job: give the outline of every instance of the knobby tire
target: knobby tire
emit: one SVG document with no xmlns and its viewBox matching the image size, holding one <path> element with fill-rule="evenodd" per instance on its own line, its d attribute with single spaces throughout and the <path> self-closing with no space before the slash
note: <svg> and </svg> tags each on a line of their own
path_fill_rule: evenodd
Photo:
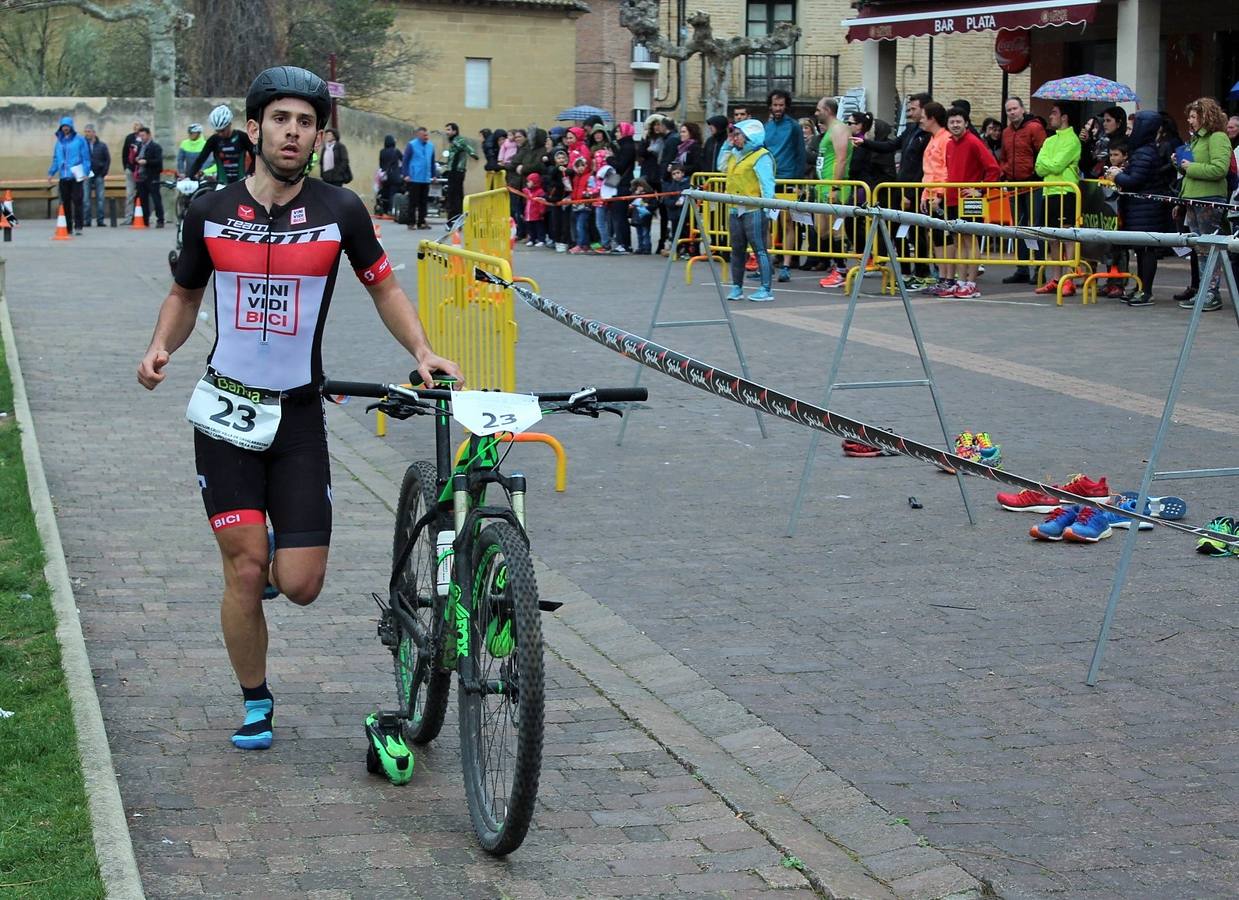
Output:
<svg viewBox="0 0 1239 900">
<path fill-rule="evenodd" d="M 483 528 L 471 545 L 473 581 L 469 655 L 461 660 L 462 679 L 502 688 L 481 693 L 463 689 L 458 692 L 462 759 L 470 816 L 482 847 L 498 857 L 510 853 L 522 844 L 533 816 L 540 774 L 543 739 L 544 688 L 543 651 L 537 588 L 529 549 L 522 534 L 507 521 L 496 521 Z M 510 620 L 514 649 L 495 657 L 487 643 L 487 629 L 495 618 Z"/>
<path fill-rule="evenodd" d="M 404 718 L 405 738 L 417 744 L 426 744 L 438 736 L 444 720 L 450 691 L 450 671 L 441 668 L 439 659 L 430 658 L 401 626 L 399 618 L 393 619 L 397 641 L 392 651 L 399 708 Z M 446 598 L 435 596 L 437 531 L 451 527 L 447 514 L 423 529 L 398 574 L 394 603 L 402 603 L 414 616 L 428 635 L 442 635 Z M 435 467 L 428 462 L 414 462 L 406 471 L 400 492 L 393 545 L 393 565 L 412 534 L 416 524 L 437 502 Z"/>
</svg>

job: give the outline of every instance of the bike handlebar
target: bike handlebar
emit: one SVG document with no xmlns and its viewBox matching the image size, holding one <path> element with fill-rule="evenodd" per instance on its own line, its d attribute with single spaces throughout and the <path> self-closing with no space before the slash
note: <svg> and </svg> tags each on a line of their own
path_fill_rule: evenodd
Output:
<svg viewBox="0 0 1239 900">
<path fill-rule="evenodd" d="M 450 400 L 453 392 L 445 389 L 419 389 L 390 384 L 326 380 L 322 389 L 324 394 L 366 397 L 381 399 L 393 394 L 410 398 L 409 394 L 416 394 L 417 399 L 428 401 Z M 542 402 L 568 402 L 585 391 L 593 391 L 587 398 L 592 402 L 608 403 L 617 402 L 640 402 L 648 399 L 648 389 L 641 387 L 624 387 L 620 388 L 585 388 L 575 391 L 546 391 L 530 392 Z"/>
</svg>

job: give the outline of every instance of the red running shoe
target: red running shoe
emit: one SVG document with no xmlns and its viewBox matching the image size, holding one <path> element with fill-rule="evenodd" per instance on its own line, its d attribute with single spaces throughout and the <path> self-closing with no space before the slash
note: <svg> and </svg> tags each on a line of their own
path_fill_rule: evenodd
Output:
<svg viewBox="0 0 1239 900">
<path fill-rule="evenodd" d="M 877 457 L 883 455 L 883 451 L 880 448 L 847 439 L 842 441 L 842 451 L 845 456 L 854 457 Z"/>
<path fill-rule="evenodd" d="M 759 266 L 758 260 L 755 253 L 750 253 L 746 259 L 745 268 L 746 272 L 754 272 L 758 270 Z"/>
<path fill-rule="evenodd" d="M 838 287 L 844 284 L 845 278 L 843 274 L 837 269 L 832 268 L 827 275 L 819 280 L 819 286 L 823 288 L 831 288 Z"/>
<path fill-rule="evenodd" d="M 1047 514 L 1052 512 L 1065 502 L 1058 498 L 1032 490 L 1025 490 L 1018 493 L 998 493 L 996 497 L 998 504 L 1007 510 Z M 1111 496 L 1104 476 L 1096 482 L 1084 475 L 1073 475 L 1067 484 L 1055 486 L 1078 496 L 1095 499 Z"/>
</svg>

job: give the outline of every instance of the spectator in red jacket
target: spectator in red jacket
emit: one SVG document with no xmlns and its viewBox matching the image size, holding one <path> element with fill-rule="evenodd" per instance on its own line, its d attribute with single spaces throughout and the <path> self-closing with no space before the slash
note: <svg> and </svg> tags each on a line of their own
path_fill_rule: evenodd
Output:
<svg viewBox="0 0 1239 900">
<path fill-rule="evenodd" d="M 967 113 L 962 108 L 954 106 L 947 111 L 947 128 L 951 135 L 947 148 L 947 181 L 953 183 L 997 182 L 1001 173 L 999 166 L 983 140 L 970 128 Z M 959 218 L 961 213 L 968 213 L 962 208 L 966 200 L 978 198 L 983 211 L 985 200 L 984 190 L 975 188 L 947 188 L 947 220 Z M 967 299 L 981 297 L 976 285 L 977 267 L 976 263 L 965 263 L 956 267 L 957 285 L 953 297 Z M 977 238 L 973 235 L 960 235 L 959 256 L 964 259 L 975 259 L 977 255 Z"/>
<path fill-rule="evenodd" d="M 999 162 L 1003 180 L 1012 182 L 1040 180 L 1035 171 L 1035 160 L 1046 137 L 1045 130 L 1039 121 L 1028 115 L 1021 98 L 1013 96 L 1006 100 L 1005 110 L 1009 125 L 1002 132 Z M 1026 226 L 1032 224 L 1033 192 L 1031 188 L 1015 191 L 1014 210 L 1016 224 Z M 1032 280 L 1026 262 L 1030 257 L 1030 251 L 1024 241 L 1016 241 L 1017 257 L 1021 263 L 1010 276 L 1003 279 L 1003 283 L 1028 283 Z"/>
</svg>

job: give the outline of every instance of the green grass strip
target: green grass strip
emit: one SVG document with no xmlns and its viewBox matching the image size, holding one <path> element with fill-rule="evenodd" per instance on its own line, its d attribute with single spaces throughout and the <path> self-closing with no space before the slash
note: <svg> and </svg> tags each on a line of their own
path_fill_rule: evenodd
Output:
<svg viewBox="0 0 1239 900">
<path fill-rule="evenodd" d="M 9 414 L 0 420 L 0 708 L 14 714 L 0 719 L 0 896 L 20 898 L 98 898 L 105 896 L 95 853 L 71 707 L 63 675 L 49 588 L 43 576 L 44 553 L 29 500 L 19 427 L 32 427 L 15 421 L 11 380 L 3 348 L 0 344 L 0 410 Z"/>
</svg>

